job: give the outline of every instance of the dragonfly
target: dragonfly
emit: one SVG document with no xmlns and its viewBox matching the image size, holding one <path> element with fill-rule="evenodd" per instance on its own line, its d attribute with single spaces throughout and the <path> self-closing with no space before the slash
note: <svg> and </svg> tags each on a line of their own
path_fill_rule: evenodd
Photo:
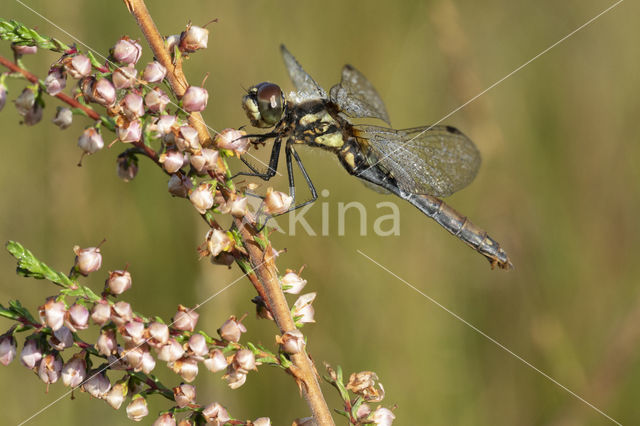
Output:
<svg viewBox="0 0 640 426">
<path fill-rule="evenodd" d="M 294 201 L 289 211 L 302 207 L 317 200 L 317 192 L 296 150 L 297 146 L 304 145 L 325 150 L 335 154 L 346 171 L 374 189 L 395 195 L 408 202 L 486 258 L 493 268 L 511 269 L 513 263 L 497 241 L 440 199 L 467 186 L 475 178 L 481 162 L 479 151 L 471 140 L 455 127 L 441 125 L 425 126 L 400 130 L 382 126 L 353 123 L 350 119 L 379 119 L 390 126 L 390 120 L 385 106 L 374 86 L 353 66 L 345 65 L 342 70 L 341 81 L 332 87 L 328 93 L 313 80 L 283 44 L 281 50 L 286 68 L 296 90 L 286 96 L 279 86 L 270 82 L 263 82 L 249 88 L 242 101 L 243 108 L 253 127 L 271 130 L 266 133 L 250 135 L 252 143 L 262 145 L 273 139 L 273 143 L 267 170 L 260 170 L 242 156 L 240 158 L 252 172 L 239 172 L 238 175 L 255 176 L 267 181 L 276 175 L 282 143 L 284 142 L 290 195 Z M 311 199 L 295 205 L 295 193 L 293 159 L 298 166 L 310 190 Z"/>
</svg>

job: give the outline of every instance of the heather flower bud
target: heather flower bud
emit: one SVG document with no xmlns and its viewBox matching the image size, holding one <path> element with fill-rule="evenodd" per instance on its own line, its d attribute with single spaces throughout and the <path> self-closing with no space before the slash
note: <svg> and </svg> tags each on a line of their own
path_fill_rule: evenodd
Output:
<svg viewBox="0 0 640 426">
<path fill-rule="evenodd" d="M 97 370 L 94 370 L 88 373 L 88 379 L 82 384 L 82 388 L 88 393 L 92 396 L 96 398 L 103 398 L 111 388 L 111 385 L 108 379 L 104 373 Z"/>
<path fill-rule="evenodd" d="M 54 331 L 50 339 L 49 343 L 53 350 L 54 349 L 60 351 L 64 350 L 66 348 L 73 346 L 74 341 L 73 336 L 68 327 L 62 326 L 58 330 Z"/>
<path fill-rule="evenodd" d="M 370 418 L 373 423 L 380 426 L 390 426 L 395 418 L 395 416 L 392 411 L 384 407 L 380 407 L 374 411 Z"/>
<path fill-rule="evenodd" d="M 190 191 L 193 186 L 191 179 L 185 175 L 181 174 L 175 174 L 171 176 L 168 182 L 168 189 L 171 194 L 178 197 L 185 198 L 187 197 Z"/>
<path fill-rule="evenodd" d="M 255 356 L 251 350 L 247 349 L 242 349 L 235 353 L 233 360 L 233 364 L 234 368 L 240 372 L 247 373 L 251 370 L 257 370 Z"/>
<path fill-rule="evenodd" d="M 282 287 L 284 292 L 291 294 L 299 294 L 306 285 L 307 281 L 303 279 L 297 274 L 291 270 L 287 270 L 287 272 L 280 280 Z"/>
<path fill-rule="evenodd" d="M 291 354 L 301 353 L 304 348 L 305 344 L 304 336 L 300 330 L 297 329 L 285 332 L 281 337 L 276 336 L 276 342 L 282 346 L 282 350 L 286 353 Z"/>
<path fill-rule="evenodd" d="M 37 367 L 43 356 L 42 351 L 39 346 L 37 337 L 33 338 L 28 338 L 20 355 L 20 360 L 23 365 L 29 369 L 33 369 Z"/>
<path fill-rule="evenodd" d="M 172 414 L 170 413 L 166 413 L 160 416 L 154 421 L 153 426 L 176 426 L 176 422 Z"/>
<path fill-rule="evenodd" d="M 70 108 L 58 106 L 57 108 L 55 117 L 52 120 L 53 123 L 63 130 L 67 128 L 72 124 L 73 118 L 73 113 Z"/>
<path fill-rule="evenodd" d="M 124 96 L 120 102 L 120 105 L 122 109 L 122 112 L 128 120 L 133 120 L 140 117 L 145 113 L 142 96 L 135 93 L 129 93 Z"/>
<path fill-rule="evenodd" d="M 80 147 L 84 153 L 88 154 L 92 154 L 98 151 L 104 147 L 104 143 L 102 137 L 97 129 L 93 127 L 89 127 L 82 133 L 78 140 L 78 147 Z"/>
<path fill-rule="evenodd" d="M 33 109 L 36 101 L 36 95 L 34 91 L 29 88 L 25 88 L 14 102 L 14 104 L 20 115 L 25 116 Z"/>
<path fill-rule="evenodd" d="M 218 332 L 222 339 L 231 342 L 239 342 L 242 333 L 247 331 L 246 327 L 239 321 L 237 320 L 235 316 L 231 316 L 218 330 Z"/>
<path fill-rule="evenodd" d="M 202 414 L 205 419 L 206 423 L 218 424 L 222 425 L 230 420 L 227 410 L 221 405 L 217 401 L 208 405 L 203 409 Z"/>
<path fill-rule="evenodd" d="M 88 327 L 89 313 L 88 309 L 84 306 L 76 303 L 70 307 L 66 314 L 66 323 L 72 331 L 75 331 L 85 329 Z"/>
<path fill-rule="evenodd" d="M 210 229 L 206 235 L 206 239 L 207 249 L 210 255 L 214 257 L 221 253 L 223 251 L 229 251 L 233 246 L 233 241 L 225 231 L 218 229 Z"/>
<path fill-rule="evenodd" d="M 145 348 L 142 355 L 142 359 L 140 365 L 141 371 L 146 374 L 150 374 L 156 366 L 156 362 L 154 358 L 148 350 L 148 348 Z"/>
<path fill-rule="evenodd" d="M 182 305 L 179 305 L 177 313 L 173 317 L 172 327 L 177 330 L 184 331 L 194 331 L 199 316 L 200 315 L 193 310 L 187 308 Z"/>
<path fill-rule="evenodd" d="M 205 367 L 210 371 L 214 373 L 220 371 L 225 370 L 228 365 L 226 358 L 220 349 L 215 349 L 210 353 L 209 358 L 205 359 L 204 362 Z"/>
<path fill-rule="evenodd" d="M 192 335 L 189 339 L 188 344 L 189 348 L 193 354 L 199 357 L 203 357 L 208 354 L 209 350 L 207 345 L 206 338 L 202 335 L 197 333 Z"/>
<path fill-rule="evenodd" d="M 230 210 L 231 215 L 238 218 L 242 218 L 247 214 L 248 210 L 248 197 L 238 197 L 228 202 Z"/>
<path fill-rule="evenodd" d="M 100 78 L 92 82 L 91 89 L 91 93 L 90 98 L 92 101 L 104 106 L 107 107 L 114 105 L 116 101 L 116 90 L 114 86 L 108 79 L 104 78 Z"/>
<path fill-rule="evenodd" d="M 247 375 L 244 371 L 234 370 L 222 377 L 227 381 L 228 386 L 232 389 L 236 389 L 242 386 L 246 381 Z"/>
<path fill-rule="evenodd" d="M 156 350 L 158 354 L 157 358 L 161 361 L 169 362 L 173 362 L 181 358 L 184 354 L 184 350 L 181 344 L 176 341 L 175 339 L 171 338 L 166 345 L 163 346 Z"/>
<path fill-rule="evenodd" d="M 158 346 L 166 344 L 168 342 L 170 333 L 167 325 L 162 323 L 156 322 L 152 322 L 148 327 L 150 338 L 148 343 L 154 346 Z"/>
<path fill-rule="evenodd" d="M 174 392 L 174 398 L 177 405 L 181 408 L 188 406 L 196 403 L 196 389 L 194 386 L 187 384 L 182 384 L 172 389 Z"/>
<path fill-rule="evenodd" d="M 54 331 L 60 329 L 63 325 L 66 312 L 66 308 L 64 302 L 58 302 L 53 298 L 49 298 L 44 305 L 39 308 L 40 314 L 44 319 L 45 324 L 49 327 Z"/>
<path fill-rule="evenodd" d="M 201 147 L 197 130 L 190 126 L 181 126 L 179 130 L 179 136 L 175 141 L 178 148 L 182 151 L 191 151 L 189 152 L 197 151 L 201 149 Z"/>
<path fill-rule="evenodd" d="M 114 409 L 119 409 L 123 402 L 128 392 L 128 388 L 125 383 L 119 382 L 114 384 L 111 388 L 104 396 L 105 401 Z"/>
<path fill-rule="evenodd" d="M 192 25 L 189 25 L 186 30 L 181 34 L 180 38 L 179 47 L 180 51 L 187 53 L 191 53 L 201 49 L 207 48 L 208 38 L 209 31 L 204 28 Z"/>
<path fill-rule="evenodd" d="M 116 129 L 116 134 L 119 140 L 124 143 L 129 143 L 136 142 L 140 140 L 142 136 L 142 125 L 139 119 L 134 120 L 126 123 L 124 123 Z"/>
<path fill-rule="evenodd" d="M 357 411 L 356 414 L 356 419 L 361 420 L 365 420 L 370 414 L 371 413 L 371 409 L 369 405 L 365 403 L 364 403 L 359 406 Z"/>
<path fill-rule="evenodd" d="M 32 126 L 36 124 L 41 121 L 43 114 L 43 107 L 40 103 L 36 103 L 32 109 L 28 111 L 24 117 L 23 123 L 28 126 Z"/>
<path fill-rule="evenodd" d="M 177 360 L 173 363 L 172 368 L 175 373 L 180 375 L 185 381 L 189 383 L 193 381 L 196 377 L 198 373 L 198 364 L 196 360 L 192 358 L 182 358 Z"/>
<path fill-rule="evenodd" d="M 113 314 L 111 319 L 119 326 L 124 324 L 127 322 L 132 320 L 133 316 L 133 312 L 130 304 L 123 301 L 119 301 L 113 305 Z"/>
<path fill-rule="evenodd" d="M 315 312 L 312 303 L 316 296 L 315 292 L 300 296 L 295 303 L 292 311 L 292 315 L 298 324 L 311 323 L 315 322 L 314 316 Z"/>
<path fill-rule="evenodd" d="M 86 362 L 81 352 L 80 354 L 74 355 L 63 367 L 61 371 L 61 375 L 62 379 L 64 385 L 74 388 L 80 385 L 84 380 L 86 376 Z"/>
<path fill-rule="evenodd" d="M 127 417 L 134 421 L 140 421 L 150 413 L 147 406 L 147 402 L 145 398 L 141 396 L 136 396 L 132 400 L 126 408 Z"/>
<path fill-rule="evenodd" d="M 119 156 L 117 159 L 117 171 L 118 177 L 127 182 L 131 181 L 137 174 L 138 170 L 138 166 L 136 157 L 126 155 L 124 156 Z"/>
<path fill-rule="evenodd" d="M 163 167 L 167 172 L 172 174 L 176 172 L 181 169 L 184 164 L 184 154 L 179 151 L 175 150 L 169 150 L 162 154 L 161 154 L 158 161 L 161 163 Z"/>
<path fill-rule="evenodd" d="M 165 67 L 157 61 L 154 61 L 147 64 L 143 72 L 143 79 L 150 83 L 159 83 L 165 78 L 167 71 Z"/>
<path fill-rule="evenodd" d="M 204 148 L 199 153 L 190 155 L 190 162 L 194 169 L 200 173 L 207 171 L 214 171 L 217 167 L 217 163 L 219 156 L 219 152 L 216 150 L 208 148 Z"/>
<path fill-rule="evenodd" d="M 160 113 L 165 111 L 166 107 L 169 103 L 170 99 L 161 88 L 155 88 L 146 94 L 144 98 L 144 102 L 146 106 L 151 112 L 156 113 Z"/>
<path fill-rule="evenodd" d="M 96 303 L 92 309 L 91 318 L 95 324 L 99 325 L 103 325 L 110 320 L 111 314 L 111 308 L 107 301 L 101 301 Z"/>
<path fill-rule="evenodd" d="M 91 74 L 92 68 L 91 62 L 89 58 L 82 54 L 77 54 L 72 57 L 68 57 L 64 60 L 64 64 L 66 69 L 71 77 L 78 79 L 89 76 Z"/>
<path fill-rule="evenodd" d="M 76 255 L 75 262 L 75 267 L 78 272 L 84 276 L 88 276 L 89 273 L 94 272 L 100 269 L 102 262 L 102 256 L 99 247 L 91 247 L 83 249 L 76 245 L 73 250 Z"/>
<path fill-rule="evenodd" d="M 271 426 L 271 422 L 269 418 L 267 417 L 262 417 L 253 421 L 253 426 Z"/>
<path fill-rule="evenodd" d="M 124 36 L 117 42 L 110 51 L 111 55 L 115 61 L 120 63 L 127 64 L 136 64 L 140 57 L 142 52 L 142 48 L 140 44 L 136 41 L 131 39 L 127 36 Z"/>
<path fill-rule="evenodd" d="M 190 112 L 198 112 L 203 111 L 206 107 L 208 99 L 208 92 L 203 88 L 194 86 L 190 86 L 186 91 L 182 99 L 182 105 L 185 111 Z"/>
<path fill-rule="evenodd" d="M 115 333 L 113 329 L 103 329 L 95 345 L 96 350 L 101 354 L 107 356 L 116 353 L 117 347 L 118 347 L 116 338 Z"/>
<path fill-rule="evenodd" d="M 177 124 L 177 119 L 175 115 L 161 115 L 158 119 L 155 124 L 155 129 L 160 135 L 164 135 L 170 133 L 175 125 Z"/>
<path fill-rule="evenodd" d="M 250 139 L 246 135 L 245 131 L 228 128 L 223 130 L 214 138 L 214 142 L 217 147 L 221 149 L 231 150 L 238 155 L 246 153 L 250 144 Z"/>
<path fill-rule="evenodd" d="M 58 354 L 51 353 L 45 356 L 41 361 L 38 368 L 38 374 L 40 378 L 44 383 L 48 384 L 55 383 L 59 378 L 61 373 L 62 367 L 62 360 Z"/>
<path fill-rule="evenodd" d="M 33 54 L 37 53 L 37 46 L 19 45 L 15 43 L 11 43 L 11 47 L 14 53 L 17 57 L 19 57 L 23 55 Z"/>
<path fill-rule="evenodd" d="M 268 188 L 264 201 L 264 212 L 270 215 L 275 215 L 284 213 L 288 211 L 293 201 L 293 197 L 290 196 L 282 192 L 276 191 L 275 192 L 272 188 Z"/>
<path fill-rule="evenodd" d="M 0 337 L 0 363 L 6 366 L 10 364 L 14 358 L 17 352 L 16 340 L 10 332 Z"/>
<path fill-rule="evenodd" d="M 375 372 L 368 371 L 365 371 L 351 374 L 346 388 L 354 393 L 363 397 L 366 402 L 380 402 L 384 397 L 384 389 L 382 384 L 378 383 L 378 387 L 376 387 L 376 381 L 379 379 Z"/>
<path fill-rule="evenodd" d="M 112 74 L 112 80 L 114 85 L 116 89 L 128 89 L 134 87 L 137 83 L 137 76 L 138 72 L 132 64 L 122 67 L 116 68 Z"/>
<path fill-rule="evenodd" d="M 49 95 L 54 96 L 62 91 L 66 86 L 66 76 L 63 68 L 59 67 L 52 67 L 44 81 L 45 89 Z"/>
<path fill-rule="evenodd" d="M 196 209 L 199 213 L 204 214 L 207 210 L 212 208 L 214 203 L 214 196 L 212 192 L 212 185 L 208 183 L 201 183 L 197 188 L 193 190 L 189 196 L 190 200 Z"/>
<path fill-rule="evenodd" d="M 2 110 L 6 103 L 7 97 L 7 89 L 5 85 L 1 82 L 0 83 L 0 111 Z"/>
<path fill-rule="evenodd" d="M 108 289 L 111 294 L 115 295 L 119 295 L 131 288 L 132 282 L 131 274 L 125 270 L 115 270 L 117 271 L 110 272 L 105 284 L 106 289 Z"/>
<path fill-rule="evenodd" d="M 138 344 L 142 343 L 144 339 L 145 327 L 144 323 L 137 321 L 130 321 L 125 324 L 123 329 L 121 333 L 125 341 L 129 341 L 137 345 Z"/>
</svg>

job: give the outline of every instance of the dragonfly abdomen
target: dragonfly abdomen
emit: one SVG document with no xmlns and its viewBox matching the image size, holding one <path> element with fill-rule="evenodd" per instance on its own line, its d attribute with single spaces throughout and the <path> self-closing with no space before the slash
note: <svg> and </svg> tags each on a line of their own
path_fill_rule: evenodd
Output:
<svg viewBox="0 0 640 426">
<path fill-rule="evenodd" d="M 433 219 L 448 231 L 466 243 L 488 259 L 493 267 L 498 266 L 503 269 L 511 269 L 512 265 L 507 254 L 500 246 L 500 244 L 487 234 L 487 232 L 474 224 L 467 218 L 452 208 L 443 201 L 436 197 L 428 195 L 421 195 L 411 194 L 404 198 L 415 206 L 425 214 Z"/>
</svg>

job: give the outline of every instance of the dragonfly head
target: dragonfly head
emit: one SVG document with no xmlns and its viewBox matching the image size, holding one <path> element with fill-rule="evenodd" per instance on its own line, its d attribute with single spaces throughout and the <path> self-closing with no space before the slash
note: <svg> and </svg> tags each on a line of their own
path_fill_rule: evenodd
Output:
<svg viewBox="0 0 640 426">
<path fill-rule="evenodd" d="M 278 123 L 282 117 L 285 100 L 283 92 L 278 85 L 267 82 L 263 82 L 250 88 L 247 93 L 243 98 L 243 107 L 253 126 L 261 128 L 271 127 Z"/>
</svg>

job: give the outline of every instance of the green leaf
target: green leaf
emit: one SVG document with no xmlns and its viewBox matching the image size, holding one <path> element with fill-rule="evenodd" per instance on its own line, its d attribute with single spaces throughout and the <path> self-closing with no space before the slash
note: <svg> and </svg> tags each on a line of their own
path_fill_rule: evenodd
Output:
<svg viewBox="0 0 640 426">
<path fill-rule="evenodd" d="M 6 40 L 20 45 L 35 46 L 40 48 L 62 53 L 71 50 L 72 48 L 59 40 L 49 37 L 41 35 L 34 30 L 15 20 L 7 20 L 0 18 L 0 40 Z"/>
<path fill-rule="evenodd" d="M 18 262 L 17 269 L 17 274 L 27 277 L 32 277 L 38 279 L 47 279 L 60 286 L 67 288 L 75 283 L 66 276 L 66 275 L 53 270 L 45 264 L 37 259 L 31 252 L 18 243 L 10 240 L 6 245 L 7 250 L 15 257 Z"/>
</svg>

